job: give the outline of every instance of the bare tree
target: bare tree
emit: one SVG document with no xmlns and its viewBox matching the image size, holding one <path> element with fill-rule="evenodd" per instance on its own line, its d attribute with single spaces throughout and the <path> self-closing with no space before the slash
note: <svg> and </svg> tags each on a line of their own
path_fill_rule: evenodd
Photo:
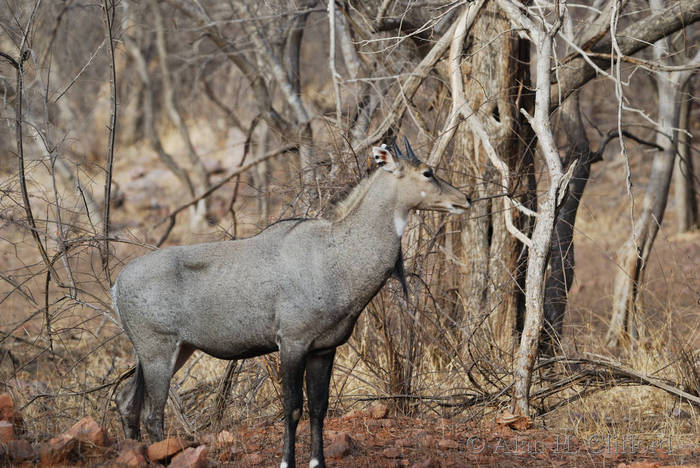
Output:
<svg viewBox="0 0 700 468">
<path fill-rule="evenodd" d="M 636 217 L 631 235 L 618 252 L 617 261 L 619 268 L 615 278 L 613 308 L 610 324 L 606 339 L 609 346 L 617 346 L 622 339 L 629 338 L 636 339 L 639 334 L 640 287 L 643 280 L 644 270 L 665 213 L 678 147 L 679 135 L 678 131 L 683 97 L 683 90 L 700 60 L 700 49 L 697 49 L 693 58 L 683 65 L 681 70 L 671 71 L 655 71 L 658 104 L 656 144 L 664 150 L 655 154 L 640 214 Z M 673 55 L 669 39 L 663 38 L 654 45 L 653 54 L 657 63 L 669 65 L 669 57 Z M 650 0 L 652 13 L 657 14 L 667 10 L 661 0 Z"/>
<path fill-rule="evenodd" d="M 693 156 L 691 148 L 691 136 L 690 131 L 691 115 L 693 104 L 693 83 L 690 79 L 681 99 L 681 104 L 679 122 L 678 145 L 678 155 L 673 177 L 674 199 L 676 207 L 676 222 L 678 232 L 685 232 L 700 229 L 700 217 L 698 211 L 696 172 L 693 163 Z"/>
</svg>

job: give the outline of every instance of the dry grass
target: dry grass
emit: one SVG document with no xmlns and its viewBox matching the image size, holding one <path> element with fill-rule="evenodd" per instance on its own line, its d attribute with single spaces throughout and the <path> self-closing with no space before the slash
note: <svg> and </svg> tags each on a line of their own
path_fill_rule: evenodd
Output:
<svg viewBox="0 0 700 468">
<path fill-rule="evenodd" d="M 423 282 L 411 278 L 408 303 L 403 298 L 398 283 L 392 280 L 360 318 L 351 341 L 339 350 L 331 387 L 331 414 L 341 414 L 382 398 L 391 403 L 394 411 L 419 417 L 452 417 L 454 421 L 481 420 L 492 422 L 494 415 L 508 404 L 513 360 L 513 347 L 498 347 L 487 322 L 475 327 L 472 318 L 456 322 L 445 287 L 459 280 L 438 249 L 416 252 Z M 53 348 L 51 352 L 43 314 L 45 277 L 30 238 L 21 225 L 7 220 L 22 219 L 17 204 L 6 198 L 1 202 L 4 215 L 1 271 L 33 296 L 33 304 L 7 282 L 2 285 L 2 333 L 0 371 L 0 391 L 9 391 L 22 408 L 30 439 L 41 440 L 63 430 L 87 413 L 101 419 L 111 434 L 122 434 L 111 397 L 114 381 L 133 364 L 131 345 L 116 326 L 94 307 L 109 311 L 105 283 L 99 281 L 99 258 L 93 245 L 85 244 L 70 261 L 81 287 L 94 296 L 87 305 L 66 297 L 52 285 L 49 296 Z M 691 392 L 698 392 L 700 366 L 697 297 L 697 237 L 671 238 L 662 231 L 646 278 L 646 339 L 622 352 L 609 352 L 602 343 L 608 312 L 614 250 L 623 236 L 618 220 L 625 202 L 607 203 L 613 185 L 602 180 L 602 187 L 594 185 L 586 199 L 579 224 L 577 280 L 572 292 L 564 346 L 571 355 L 599 354 L 619 361 L 641 373 L 674 382 Z M 700 413 L 693 407 L 660 390 L 640 385 L 617 386 L 613 380 L 590 387 L 579 384 L 536 403 L 536 407 L 551 408 L 567 397 L 572 403 L 544 414 L 536 421 L 553 432 L 581 437 L 634 435 L 644 438 L 670 437 L 675 444 L 699 444 Z M 197 353 L 173 379 L 173 395 L 167 409 L 167 428 L 172 433 L 198 435 L 237 423 L 257 424 L 282 418 L 276 354 L 241 362 L 223 418 L 218 422 L 214 409 L 226 363 Z M 128 199 L 114 214 L 122 238 L 152 243 L 157 237 L 151 226 L 168 211 L 164 207 L 133 203 Z M 115 169 L 115 179 L 129 198 L 134 166 L 156 167 L 154 156 L 141 148 L 123 151 Z M 173 243 L 190 243 L 226 237 L 232 226 L 223 216 L 218 225 L 196 235 L 189 233 L 186 222 L 178 223 L 169 241 Z M 246 187 L 239 211 L 239 234 L 253 234 L 262 223 L 252 215 L 256 192 Z M 290 215 L 281 200 L 294 184 L 282 177 L 287 168 L 273 170 L 280 196 L 273 204 L 275 214 Z M 144 249 L 128 244 L 114 243 L 114 270 Z M 32 189 L 50 201 L 45 191 L 51 182 L 43 165 L 34 165 Z M 540 374 L 532 391 L 540 390 L 573 371 L 555 367 Z M 159 199 L 178 199 L 178 186 L 168 175 L 159 181 Z M 74 221 L 81 221 L 79 203 L 68 190 L 61 202 L 75 211 Z M 210 157 L 231 166 L 231 154 L 210 153 Z M 13 190 L 12 174 L 3 174 L 3 187 Z M 434 231 L 438 217 L 419 220 Z M 48 205 L 37 196 L 37 213 L 46 212 Z M 226 201 L 230 188 L 216 195 Z M 36 316 L 22 324 L 23 320 L 36 311 Z"/>
</svg>

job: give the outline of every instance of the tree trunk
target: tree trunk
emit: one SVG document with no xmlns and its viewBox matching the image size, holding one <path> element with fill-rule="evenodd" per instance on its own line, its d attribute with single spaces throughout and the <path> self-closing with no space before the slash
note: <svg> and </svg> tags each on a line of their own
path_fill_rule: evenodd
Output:
<svg viewBox="0 0 700 468">
<path fill-rule="evenodd" d="M 560 346 L 564 318 L 570 289 L 574 278 L 575 262 L 573 234 L 578 207 L 589 177 L 591 164 L 599 160 L 599 154 L 591 152 L 589 144 L 581 119 L 578 92 L 563 104 L 561 111 L 561 121 L 565 131 L 569 148 L 562 166 L 567 167 L 575 161 L 578 161 L 569 185 L 567 195 L 557 211 L 551 243 L 549 261 L 549 271 L 545 282 L 544 319 L 544 332 L 540 341 L 540 354 L 551 357 Z"/>
<path fill-rule="evenodd" d="M 514 382 L 512 406 L 513 413 L 529 418 L 529 394 L 544 318 L 544 293 L 545 273 L 556 213 L 561 203 L 560 194 L 572 173 L 563 174 L 559 153 L 555 145 L 549 116 L 550 102 L 551 58 L 554 29 L 546 31 L 521 19 L 528 26 L 529 34 L 537 48 L 535 113 L 529 122 L 538 138 L 538 143 L 547 166 L 550 184 L 546 194 L 537 211 L 537 216 L 531 238 L 526 276 L 526 314 L 514 371 Z M 511 5 L 507 4 L 511 18 L 516 14 Z"/>
<path fill-rule="evenodd" d="M 679 124 L 678 149 L 678 157 L 674 173 L 673 183 L 677 222 L 677 229 L 679 233 L 690 231 L 700 228 L 698 213 L 698 207 L 696 199 L 695 176 L 690 143 L 691 138 L 686 132 L 690 132 L 690 117 L 692 106 L 693 86 L 689 82 L 682 97 Z"/>
<path fill-rule="evenodd" d="M 513 178 L 509 187 L 502 187 L 500 175 L 489 161 L 476 135 L 463 125 L 458 133 L 455 146 L 466 156 L 454 160 L 455 178 L 456 185 L 470 187 L 473 199 L 503 194 L 512 190 L 525 205 L 533 205 L 535 198 L 534 166 L 530 146 L 533 140 L 532 132 L 519 112 L 520 107 L 531 108 L 532 96 L 524 91 L 529 88 L 529 44 L 519 39 L 507 19 L 495 3 L 487 2 L 471 28 L 471 42 L 461 64 L 465 79 L 465 93 L 471 107 L 487 125 L 495 151 L 508 165 Z M 474 203 L 470 217 L 461 226 L 461 273 L 463 280 L 459 286 L 459 292 L 464 301 L 464 314 L 477 324 L 482 321 L 478 318 L 488 315 L 486 323 L 494 347 L 511 351 L 515 343 L 517 317 L 523 317 L 524 303 L 522 295 L 527 257 L 523 253 L 523 245 L 505 230 L 502 212 L 505 206 L 503 197 Z M 525 225 L 522 215 L 514 210 L 515 224 Z"/>
<path fill-rule="evenodd" d="M 665 212 L 674 165 L 678 138 L 676 128 L 678 127 L 681 103 L 681 83 L 673 76 L 680 77 L 674 73 L 657 80 L 658 96 L 658 123 L 656 143 L 665 150 L 657 153 L 654 158 L 641 212 L 633 228 L 633 233 L 617 253 L 618 270 L 614 282 L 613 310 L 606 339 L 608 346 L 617 346 L 623 338 L 638 338 L 638 315 L 640 308 L 639 287 L 643 278 L 643 272 Z"/>
<path fill-rule="evenodd" d="M 665 149 L 656 154 L 653 161 L 641 212 L 634 224 L 632 234 L 618 252 L 618 269 L 614 282 L 613 310 L 606 338 L 608 346 L 613 347 L 619 345 L 621 340 L 629 338 L 636 339 L 639 333 L 637 316 L 641 308 L 639 288 L 643 279 L 644 269 L 663 218 L 668 198 L 678 143 L 678 130 L 684 90 L 693 71 L 693 65 L 700 62 L 700 51 L 696 51 L 694 57 L 687 61 L 685 70 L 678 71 L 656 71 L 656 79 L 658 94 L 658 106 L 656 142 L 659 147 Z M 685 57 L 685 53 L 673 50 L 671 41 L 663 37 L 654 44 L 653 52 L 655 60 L 660 63 L 668 63 L 673 56 Z M 648 0 L 653 15 L 669 15 L 662 0 Z"/>
</svg>

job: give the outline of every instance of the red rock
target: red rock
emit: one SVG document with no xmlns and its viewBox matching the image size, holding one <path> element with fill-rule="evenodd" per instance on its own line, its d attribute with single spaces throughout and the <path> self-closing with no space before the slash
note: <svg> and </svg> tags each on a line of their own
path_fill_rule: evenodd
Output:
<svg viewBox="0 0 700 468">
<path fill-rule="evenodd" d="M 2 393 L 0 396 L 0 420 L 5 420 L 11 422 L 15 427 L 15 432 L 22 432 L 23 426 L 23 421 L 21 416 L 16 409 L 13 401 L 9 393 Z"/>
<path fill-rule="evenodd" d="M 439 464 L 434 458 L 429 456 L 429 457 L 414 464 L 411 468 L 439 468 Z"/>
<path fill-rule="evenodd" d="M 442 449 L 456 449 L 460 447 L 460 445 L 457 441 L 450 439 L 442 439 L 438 441 L 438 447 Z"/>
<path fill-rule="evenodd" d="M 346 432 L 339 433 L 325 450 L 325 456 L 333 458 L 340 458 L 344 457 L 348 455 L 352 452 L 354 446 L 354 442 L 351 436 Z"/>
<path fill-rule="evenodd" d="M 120 467 L 135 468 L 144 468 L 148 465 L 145 456 L 145 444 L 135 440 L 127 439 L 121 443 L 121 449 L 118 456 L 114 462 L 115 465 Z"/>
<path fill-rule="evenodd" d="M 383 419 L 387 417 L 389 411 L 388 407 L 384 404 L 379 402 L 376 402 L 370 406 L 369 411 L 370 416 L 375 419 Z"/>
<path fill-rule="evenodd" d="M 249 454 L 243 457 L 241 466 L 251 466 L 260 465 L 265 462 L 265 458 L 261 454 L 257 453 L 252 453 L 254 454 Z"/>
<path fill-rule="evenodd" d="M 79 421 L 66 431 L 65 435 L 73 437 L 82 443 L 92 444 L 93 446 L 102 447 L 108 446 L 110 442 L 104 430 L 96 422 L 92 417 L 88 416 Z"/>
<path fill-rule="evenodd" d="M 130 439 L 125 439 L 119 443 L 119 448 L 122 450 L 132 449 L 136 449 L 141 452 L 145 453 L 146 447 L 145 443 L 138 440 Z"/>
<path fill-rule="evenodd" d="M 208 450 L 206 445 L 200 445 L 199 447 L 195 448 L 190 447 L 177 454 L 169 465 L 170 468 L 206 468 L 207 464 L 207 458 Z"/>
<path fill-rule="evenodd" d="M 0 423 L 0 442 L 7 442 L 15 439 L 15 434 L 14 427 L 12 423 L 6 420 L 2 420 Z"/>
<path fill-rule="evenodd" d="M 0 396 L 0 418 L 6 420 L 10 419 L 11 416 L 15 414 L 14 403 L 11 397 L 8 393 L 2 393 Z"/>
<path fill-rule="evenodd" d="M 386 458 L 398 458 L 402 455 L 401 454 L 400 450 L 395 447 L 391 447 L 387 448 L 382 451 L 382 455 Z"/>
<path fill-rule="evenodd" d="M 147 449 L 147 456 L 150 461 L 159 461 L 173 456 L 191 445 L 189 442 L 176 438 L 170 438 L 151 444 Z"/>
<path fill-rule="evenodd" d="M 34 451 L 31 445 L 28 441 L 24 440 L 12 440 L 5 443 L 7 450 L 7 455 L 12 462 L 18 463 L 30 460 L 34 457 Z"/>
<path fill-rule="evenodd" d="M 505 410 L 497 416 L 496 421 L 497 424 L 503 426 L 507 426 L 517 430 L 522 431 L 529 429 L 532 425 L 532 420 L 525 416 L 518 416 L 507 410 Z"/>
<path fill-rule="evenodd" d="M 199 436 L 198 441 L 201 444 L 211 446 L 215 445 L 216 441 L 217 435 L 212 433 L 206 433 L 203 435 Z"/>
<path fill-rule="evenodd" d="M 68 459 L 71 453 L 78 443 L 78 440 L 70 436 L 63 434 L 54 438 L 53 438 L 47 443 L 43 444 L 40 449 L 40 464 L 43 466 L 49 466 L 63 463 Z"/>
<path fill-rule="evenodd" d="M 219 461 L 224 462 L 229 461 L 236 460 L 242 457 L 245 452 L 245 447 L 241 444 L 236 444 L 222 448 L 218 456 Z"/>
<path fill-rule="evenodd" d="M 145 468 L 148 464 L 144 455 L 143 452 L 140 452 L 136 449 L 132 449 L 134 448 L 120 451 L 119 455 L 115 461 L 116 465 L 121 467 L 136 468 Z"/>
</svg>

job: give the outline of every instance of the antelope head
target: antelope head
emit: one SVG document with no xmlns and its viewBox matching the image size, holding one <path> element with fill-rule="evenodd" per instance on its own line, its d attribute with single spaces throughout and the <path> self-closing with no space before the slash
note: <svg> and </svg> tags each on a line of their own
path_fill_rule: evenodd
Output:
<svg viewBox="0 0 700 468">
<path fill-rule="evenodd" d="M 435 174 L 433 168 L 418 159 L 412 149 L 406 137 L 404 137 L 406 155 L 402 154 L 395 142 L 392 143 L 393 154 L 385 144 L 380 147 L 373 147 L 373 156 L 378 166 L 395 176 L 395 183 L 398 196 L 407 210 L 430 210 L 448 212 L 455 214 L 465 213 L 470 204 L 469 197 L 453 186 Z"/>
</svg>

